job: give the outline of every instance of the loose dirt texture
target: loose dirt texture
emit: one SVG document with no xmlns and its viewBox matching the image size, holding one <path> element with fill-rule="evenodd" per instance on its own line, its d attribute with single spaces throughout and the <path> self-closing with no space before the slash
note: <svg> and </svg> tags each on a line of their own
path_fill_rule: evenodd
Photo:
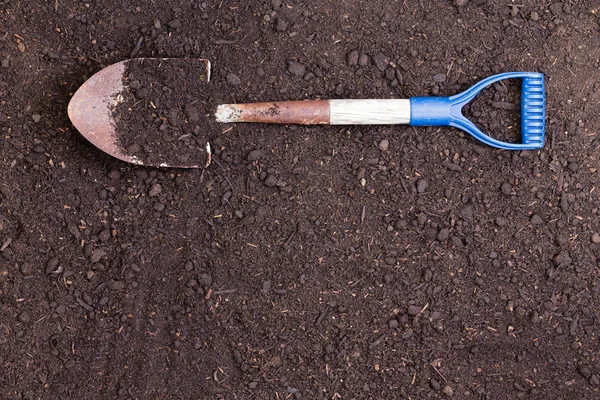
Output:
<svg viewBox="0 0 600 400">
<path fill-rule="evenodd" d="M 499 140 L 511 143 L 518 142 L 522 142 L 520 118 L 521 100 L 521 79 L 501 81 L 493 85 L 491 89 L 485 90 L 470 103 L 463 107 L 463 114 L 478 126 L 485 134 Z"/>
<path fill-rule="evenodd" d="M 10 399 L 259 399 L 480 398 L 590 399 L 599 397 L 599 205 L 598 174 L 600 69 L 598 3 L 584 0 L 510 2 L 498 0 L 444 1 L 239 1 L 103 2 L 2 0 L 0 10 L 0 397 Z M 547 144 L 542 151 L 508 152 L 485 147 L 466 135 L 448 128 L 219 125 L 207 135 L 214 149 L 213 164 L 206 170 L 165 170 L 136 167 L 112 159 L 91 146 L 69 125 L 66 110 L 70 96 L 87 78 L 105 66 L 132 57 L 205 57 L 214 62 L 210 93 L 216 103 L 331 98 L 383 98 L 455 94 L 494 72 L 521 70 L 545 72 L 548 92 Z M 490 88 L 492 101 L 508 101 Z M 479 113 L 492 112 L 484 101 Z"/>
<path fill-rule="evenodd" d="M 206 146 L 208 133 L 216 130 L 208 91 L 203 90 L 209 79 L 210 70 L 202 59 L 146 59 L 140 58 L 126 62 L 123 83 L 124 91 L 117 96 L 122 99 L 114 109 L 112 114 L 121 147 L 130 155 L 140 160 L 146 165 L 158 166 L 164 163 L 171 166 L 205 166 L 207 162 Z"/>
</svg>

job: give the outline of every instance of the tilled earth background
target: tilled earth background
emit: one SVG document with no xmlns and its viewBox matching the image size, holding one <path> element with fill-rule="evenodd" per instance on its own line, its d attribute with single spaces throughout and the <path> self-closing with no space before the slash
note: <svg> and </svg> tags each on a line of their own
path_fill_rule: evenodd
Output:
<svg viewBox="0 0 600 400">
<path fill-rule="evenodd" d="M 594 0 L 535 1 L 479 0 L 323 0 L 32 1 L 0 0 L 0 398 L 5 399 L 344 399 L 422 398 L 501 399 L 591 399 L 600 397 L 599 324 L 600 191 L 598 187 L 600 128 L 600 4 Z M 206 170 L 170 170 L 135 167 L 108 157 L 85 141 L 69 122 L 66 111 L 69 98 L 86 79 L 107 65 L 133 57 L 206 57 L 213 62 L 213 80 L 205 87 L 212 101 L 201 103 L 207 116 L 216 103 L 320 98 L 407 98 L 411 96 L 453 94 L 496 72 L 527 70 L 545 72 L 548 97 L 547 142 L 542 151 L 510 152 L 488 148 L 454 129 L 397 127 L 309 127 L 262 125 L 214 125 L 214 131 L 204 133 L 214 149 L 213 162 Z M 518 132 L 518 123 L 503 115 L 519 101 L 507 92 L 511 85 L 494 85 L 470 113 L 487 131 L 500 136 Z"/>
</svg>

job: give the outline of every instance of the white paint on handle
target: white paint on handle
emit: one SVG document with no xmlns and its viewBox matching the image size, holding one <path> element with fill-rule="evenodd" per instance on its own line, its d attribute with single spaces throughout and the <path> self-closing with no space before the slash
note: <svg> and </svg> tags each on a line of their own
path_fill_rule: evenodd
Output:
<svg viewBox="0 0 600 400">
<path fill-rule="evenodd" d="M 330 108 L 330 125 L 369 125 L 392 124 L 406 124 L 410 123 L 410 100 L 406 99 L 348 99 L 344 100 L 329 100 Z"/>
<path fill-rule="evenodd" d="M 239 118 L 241 114 L 241 110 L 234 104 L 223 104 L 218 106 L 215 115 L 217 122 L 229 123 L 234 122 L 239 122 Z"/>
</svg>

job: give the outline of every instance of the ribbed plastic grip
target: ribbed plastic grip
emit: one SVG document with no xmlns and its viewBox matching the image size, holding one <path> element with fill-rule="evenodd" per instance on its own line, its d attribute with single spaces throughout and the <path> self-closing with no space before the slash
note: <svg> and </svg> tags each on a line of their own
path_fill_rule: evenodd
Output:
<svg viewBox="0 0 600 400">
<path fill-rule="evenodd" d="M 544 143 L 546 111 L 545 110 L 545 89 L 544 78 L 542 74 L 537 74 L 540 76 L 532 76 L 523 78 L 522 82 L 521 105 L 521 122 L 522 142 L 525 143 L 542 147 Z"/>
<path fill-rule="evenodd" d="M 414 126 L 451 126 L 463 130 L 482 142 L 494 147 L 509 150 L 530 150 L 543 148 L 544 144 L 545 120 L 545 91 L 543 74 L 534 72 L 509 72 L 491 76 L 482 80 L 462 93 L 449 97 L 414 97 L 410 99 L 410 124 Z M 521 115 L 521 143 L 508 143 L 493 138 L 485 134 L 474 124 L 462 114 L 462 108 L 484 89 L 490 85 L 501 80 L 522 78 Z"/>
</svg>

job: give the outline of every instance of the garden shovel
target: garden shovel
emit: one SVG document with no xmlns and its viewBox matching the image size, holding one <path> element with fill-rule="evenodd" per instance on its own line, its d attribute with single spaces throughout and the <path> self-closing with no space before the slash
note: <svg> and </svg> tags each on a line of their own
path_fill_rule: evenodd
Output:
<svg viewBox="0 0 600 400">
<path fill-rule="evenodd" d="M 272 102 L 241 104 L 224 104 L 217 107 L 215 117 L 218 122 L 229 123 L 248 122 L 290 124 L 372 125 L 391 124 L 409 124 L 413 126 L 451 126 L 465 131 L 481 142 L 497 148 L 511 150 L 529 150 L 543 148 L 545 132 L 545 87 L 543 74 L 534 72 L 507 72 L 485 78 L 464 92 L 450 97 L 416 97 L 409 99 L 370 99 L 314 100 Z M 103 151 L 121 160 L 140 165 L 148 165 L 119 146 L 119 133 L 116 127 L 114 110 L 126 88 L 124 78 L 127 60 L 104 68 L 86 81 L 73 96 L 68 107 L 68 114 L 73 124 L 86 139 Z M 522 79 L 521 94 L 521 143 L 507 143 L 488 136 L 462 114 L 462 108 L 484 89 L 495 82 L 516 78 Z M 180 165 L 164 162 L 152 166 L 198 168 L 205 165 Z M 206 60 L 194 60 L 205 64 L 207 83 L 210 76 L 210 62 Z M 163 63 L 181 59 L 161 59 Z"/>
</svg>

